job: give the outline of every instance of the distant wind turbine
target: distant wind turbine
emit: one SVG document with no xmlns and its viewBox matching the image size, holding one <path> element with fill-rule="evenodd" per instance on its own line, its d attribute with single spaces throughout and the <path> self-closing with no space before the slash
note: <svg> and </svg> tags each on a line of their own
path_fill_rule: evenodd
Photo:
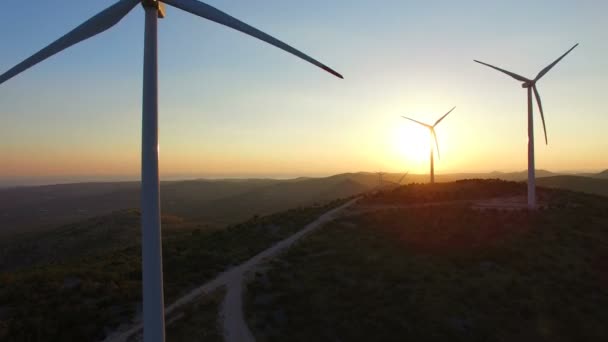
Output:
<svg viewBox="0 0 608 342">
<path fill-rule="evenodd" d="M 402 117 L 406 119 L 410 120 L 423 126 L 430 130 L 431 136 L 434 140 L 437 148 L 437 153 L 440 160 L 440 155 L 438 142 L 435 130 L 435 127 L 449 114 L 457 107 L 453 107 L 453 108 L 436 121 L 433 125 L 429 125 L 413 119 L 403 116 Z M 430 180 L 431 184 L 434 184 L 434 150 L 432 141 L 431 140 L 430 157 Z"/>
<path fill-rule="evenodd" d="M 209 20 L 224 25 L 261 40 L 296 56 L 340 78 L 340 74 L 316 60 L 271 36 L 211 6 L 196 0 L 120 0 L 14 67 L 0 76 L 1 84 L 29 68 L 72 46 L 107 30 L 115 25 L 129 13 L 136 5 L 141 3 L 145 10 L 145 22 L 142 121 L 142 161 L 141 176 L 142 180 L 141 195 L 142 228 L 143 312 L 144 341 L 165 341 L 161 232 L 158 157 L 158 100 L 157 19 L 165 16 L 164 3 Z"/>
<path fill-rule="evenodd" d="M 382 187 L 383 183 L 383 176 L 387 173 L 383 172 L 377 172 L 377 173 L 379 177 L 378 180 L 379 178 L 379 187 Z"/>
<path fill-rule="evenodd" d="M 409 171 L 407 171 L 407 172 L 403 174 L 401 178 L 399 179 L 398 184 L 401 184 L 402 182 L 409 173 Z"/>
<path fill-rule="evenodd" d="M 528 194 L 527 192 L 528 207 L 532 209 L 536 208 L 535 179 L 534 135 L 533 122 L 533 116 L 532 91 L 533 91 L 538 105 L 543 127 L 546 144 L 548 143 L 545 121 L 541 100 L 536 84 L 541 78 L 578 45 L 577 43 L 556 60 L 540 71 L 534 79 L 529 79 L 511 72 L 477 60 L 474 61 L 504 73 L 519 81 L 523 82 L 522 87 L 527 89 L 528 124 Z"/>
</svg>

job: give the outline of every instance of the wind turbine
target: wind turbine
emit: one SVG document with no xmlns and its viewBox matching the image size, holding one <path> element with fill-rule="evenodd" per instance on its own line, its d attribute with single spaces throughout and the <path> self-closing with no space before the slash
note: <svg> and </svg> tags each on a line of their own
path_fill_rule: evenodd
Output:
<svg viewBox="0 0 608 342">
<path fill-rule="evenodd" d="M 158 99 L 157 20 L 165 16 L 165 4 L 226 26 L 261 40 L 296 56 L 342 79 L 340 74 L 314 59 L 277 39 L 211 6 L 196 0 L 120 0 L 113 5 L 102 11 L 54 42 L 39 51 L 0 76 L 0 85 L 29 68 L 72 46 L 107 30 L 115 25 L 129 13 L 136 5 L 141 3 L 145 11 L 145 27 L 143 81 L 141 179 L 142 245 L 143 321 L 145 341 L 164 341 L 164 312 L 162 258 L 158 158 Z"/>
<path fill-rule="evenodd" d="M 534 93 L 539 109 L 543 126 L 545 141 L 548 146 L 548 143 L 544 115 L 540 96 L 536 84 L 541 78 L 578 45 L 577 43 L 552 63 L 540 71 L 534 79 L 529 79 L 519 75 L 497 67 L 477 60 L 473 60 L 476 62 L 494 69 L 506 74 L 517 80 L 522 82 L 522 88 L 527 88 L 528 125 L 528 190 L 527 194 L 528 206 L 529 209 L 536 209 L 535 178 L 534 138 L 533 121 L 533 116 L 532 91 Z"/>
<path fill-rule="evenodd" d="M 383 184 L 383 176 L 387 173 L 383 172 L 377 172 L 379 179 L 378 177 L 379 183 L 379 187 L 381 188 Z"/>
<path fill-rule="evenodd" d="M 453 111 L 457 107 L 454 107 L 436 121 L 433 125 L 429 125 L 413 119 L 403 116 L 402 117 L 409 120 L 419 124 L 429 129 L 431 134 L 431 136 L 434 140 L 437 148 L 437 153 L 440 160 L 440 155 L 437 137 L 436 135 L 435 128 L 445 117 Z M 431 184 L 434 184 L 434 150 L 432 141 L 431 140 L 430 157 L 430 180 Z"/>
<path fill-rule="evenodd" d="M 409 171 L 407 171 L 407 172 L 403 174 L 401 178 L 399 179 L 398 184 L 400 185 L 405 177 L 409 174 Z"/>
</svg>

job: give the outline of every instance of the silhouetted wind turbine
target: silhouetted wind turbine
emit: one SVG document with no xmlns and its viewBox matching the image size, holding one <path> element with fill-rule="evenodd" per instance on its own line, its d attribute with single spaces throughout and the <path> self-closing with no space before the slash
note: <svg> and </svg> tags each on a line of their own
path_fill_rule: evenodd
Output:
<svg viewBox="0 0 608 342">
<path fill-rule="evenodd" d="M 403 174 L 401 178 L 399 179 L 398 184 L 402 184 L 401 183 L 405 177 L 409 174 L 409 171 L 407 171 L 407 172 Z"/>
<path fill-rule="evenodd" d="M 527 89 L 528 123 L 528 199 L 528 207 L 533 210 L 536 206 L 535 181 L 535 168 L 534 145 L 533 115 L 532 92 L 533 91 L 538 105 L 543 127 L 546 144 L 548 144 L 544 115 L 540 96 L 536 84 L 541 78 L 578 45 L 577 43 L 556 60 L 540 71 L 534 79 L 529 79 L 511 72 L 474 59 L 474 61 L 504 73 L 519 81 L 523 82 L 522 87 Z"/>
<path fill-rule="evenodd" d="M 6 72 L 0 76 L 0 84 L 42 61 L 78 43 L 105 31 L 112 27 L 127 15 L 140 2 L 145 10 L 145 27 L 143 83 L 142 128 L 142 185 L 141 189 L 143 282 L 143 313 L 144 341 L 164 341 L 164 312 L 160 210 L 158 157 L 158 107 L 157 46 L 157 19 L 165 17 L 164 3 L 201 17 L 229 27 L 273 45 L 306 61 L 342 79 L 339 73 L 301 52 L 271 36 L 211 6 L 195 0 L 120 0 Z"/>
<path fill-rule="evenodd" d="M 437 153 L 440 160 L 440 155 L 437 137 L 436 135 L 435 128 L 445 117 L 453 111 L 457 107 L 453 107 L 453 108 L 436 121 L 433 125 L 429 125 L 413 119 L 403 116 L 402 117 L 406 119 L 410 120 L 423 126 L 428 128 L 430 130 L 431 136 L 434 140 L 437 147 Z M 431 140 L 430 157 L 430 180 L 431 184 L 434 184 L 434 150 L 432 141 Z"/>
<path fill-rule="evenodd" d="M 382 187 L 383 183 L 383 176 L 387 173 L 383 172 L 377 172 L 377 173 L 379 177 L 378 180 L 379 178 L 379 187 Z"/>
</svg>

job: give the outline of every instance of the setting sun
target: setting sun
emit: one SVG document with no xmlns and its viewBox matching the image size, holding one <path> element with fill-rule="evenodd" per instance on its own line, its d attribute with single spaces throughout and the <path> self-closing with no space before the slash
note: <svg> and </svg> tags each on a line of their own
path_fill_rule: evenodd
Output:
<svg viewBox="0 0 608 342">
<path fill-rule="evenodd" d="M 398 155 L 403 158 L 407 165 L 411 164 L 415 165 L 415 168 L 418 168 L 418 164 L 425 164 L 425 170 L 428 163 L 431 139 L 429 131 L 421 127 L 408 123 L 404 121 L 395 127 L 392 136 L 392 143 Z"/>
</svg>

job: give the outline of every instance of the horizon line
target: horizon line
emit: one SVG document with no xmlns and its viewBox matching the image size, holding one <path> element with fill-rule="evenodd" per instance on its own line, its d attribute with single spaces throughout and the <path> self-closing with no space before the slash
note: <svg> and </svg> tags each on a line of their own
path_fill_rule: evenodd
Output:
<svg viewBox="0 0 608 342">
<path fill-rule="evenodd" d="M 142 181 L 138 175 L 134 174 L 132 175 L 77 175 L 55 176 L 0 177 L 0 189 L 73 184 L 102 183 L 117 183 L 138 182 Z M 345 174 L 376 174 L 379 170 L 367 171 L 359 170 L 361 171 L 348 171 L 333 173 L 312 173 L 304 174 L 278 173 L 274 174 L 270 173 L 236 174 L 177 174 L 161 176 L 160 181 L 165 182 L 208 180 L 218 181 L 225 180 L 292 180 L 300 178 L 325 178 Z M 507 171 L 494 170 L 492 171 L 465 171 L 438 173 L 435 176 L 443 176 L 467 174 L 473 175 L 492 174 L 507 174 L 527 172 L 526 168 L 521 170 Z M 608 169 L 567 170 L 553 171 L 545 169 L 536 169 L 536 171 L 552 173 L 558 175 L 581 175 L 598 174 L 608 170 Z M 382 171 L 388 174 L 403 174 L 405 171 Z M 427 173 L 411 173 L 410 171 L 409 176 L 427 176 Z"/>
</svg>

